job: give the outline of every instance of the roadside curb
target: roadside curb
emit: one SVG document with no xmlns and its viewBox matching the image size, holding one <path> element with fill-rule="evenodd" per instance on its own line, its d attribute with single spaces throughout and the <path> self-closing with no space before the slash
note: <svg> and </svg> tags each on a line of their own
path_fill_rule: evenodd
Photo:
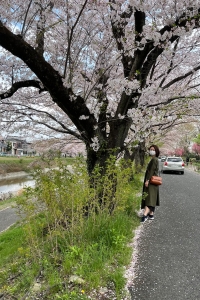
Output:
<svg viewBox="0 0 200 300">
<path fill-rule="evenodd" d="M 197 169 L 196 170 L 196 166 L 192 166 L 194 165 L 190 166 L 185 166 L 185 170 L 186 169 L 190 171 L 194 171 L 193 172 L 199 173 Z"/>
</svg>

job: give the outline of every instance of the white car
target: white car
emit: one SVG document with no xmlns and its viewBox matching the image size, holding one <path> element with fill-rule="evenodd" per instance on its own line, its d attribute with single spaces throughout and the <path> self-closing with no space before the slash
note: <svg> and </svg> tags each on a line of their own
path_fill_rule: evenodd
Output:
<svg viewBox="0 0 200 300">
<path fill-rule="evenodd" d="M 178 172 L 182 174 L 184 174 L 184 167 L 185 165 L 183 159 L 180 157 L 167 157 L 163 163 L 162 163 L 161 167 L 161 171 L 162 173 L 167 172 Z"/>
</svg>

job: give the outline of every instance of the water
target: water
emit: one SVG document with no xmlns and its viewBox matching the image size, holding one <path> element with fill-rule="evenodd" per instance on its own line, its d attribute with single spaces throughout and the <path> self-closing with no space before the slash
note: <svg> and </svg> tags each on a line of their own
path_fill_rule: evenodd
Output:
<svg viewBox="0 0 200 300">
<path fill-rule="evenodd" d="M 35 185 L 35 180 L 29 175 L 22 175 L 24 176 L 17 175 L 17 177 L 12 177 L 10 178 L 8 177 L 4 179 L 0 178 L 0 201 L 1 199 L 1 195 L 3 194 L 14 193 L 19 191 L 26 187 L 34 187 Z M 68 167 L 69 171 L 72 171 L 72 167 L 69 165 Z M 47 168 L 43 170 L 46 171 L 50 170 Z M 16 173 L 15 174 L 16 176 Z"/>
<path fill-rule="evenodd" d="M 11 178 L 1 179 L 0 182 L 0 193 L 3 193 L 16 192 L 23 189 L 23 188 L 28 187 L 34 187 L 35 181 L 30 177 L 32 176 L 26 176 L 24 177 L 15 178 Z"/>
</svg>

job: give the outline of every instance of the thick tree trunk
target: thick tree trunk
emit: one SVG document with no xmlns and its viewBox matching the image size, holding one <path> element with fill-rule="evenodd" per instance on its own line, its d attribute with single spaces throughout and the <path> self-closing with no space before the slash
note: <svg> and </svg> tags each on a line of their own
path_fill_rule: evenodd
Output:
<svg viewBox="0 0 200 300">
<path fill-rule="evenodd" d="M 125 153 L 124 158 L 128 160 L 129 158 L 132 161 L 134 161 L 136 166 L 136 169 L 144 166 L 145 154 L 146 149 L 145 146 L 145 142 L 143 141 L 138 144 L 138 146 L 131 149 L 131 154 L 130 152 L 127 148 L 125 151 Z"/>
<path fill-rule="evenodd" d="M 109 133 L 102 135 L 97 130 L 98 140 L 100 144 L 99 148 L 96 152 L 89 143 L 86 145 L 87 153 L 87 167 L 90 178 L 92 184 L 94 183 L 93 172 L 96 166 L 98 168 L 98 172 L 101 178 L 101 186 L 99 189 L 99 203 L 100 207 L 104 208 L 106 206 L 112 214 L 114 207 L 113 200 L 115 197 L 117 185 L 117 179 L 115 170 L 116 166 L 116 161 L 119 153 L 123 152 L 124 146 L 124 141 L 126 137 L 132 121 L 128 118 L 121 120 L 117 118 L 109 123 Z M 102 132 L 106 132 L 106 124 L 105 126 L 105 130 Z M 108 184 L 109 188 L 107 189 Z"/>
<path fill-rule="evenodd" d="M 114 203 L 113 199 L 115 198 L 116 189 L 117 185 L 117 180 L 115 170 L 115 163 L 117 158 L 117 154 L 113 155 L 112 153 L 112 159 L 110 159 L 110 155 L 111 155 L 110 151 L 106 150 L 102 150 L 94 151 L 91 147 L 87 147 L 87 167 L 90 180 L 91 187 L 99 187 L 97 192 L 98 196 L 98 209 L 96 206 L 95 210 L 98 212 L 100 208 L 101 210 L 108 209 L 109 213 L 112 213 L 114 209 Z M 89 204 L 86 210 L 86 214 L 88 214 L 90 209 L 94 209 L 93 204 L 91 208 Z M 94 173 L 95 168 L 98 168 L 98 176 L 95 178 Z"/>
</svg>

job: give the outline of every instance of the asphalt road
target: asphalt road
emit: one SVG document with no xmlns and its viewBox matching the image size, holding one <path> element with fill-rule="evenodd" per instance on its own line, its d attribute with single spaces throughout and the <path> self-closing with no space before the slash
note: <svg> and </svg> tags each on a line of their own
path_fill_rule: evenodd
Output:
<svg viewBox="0 0 200 300">
<path fill-rule="evenodd" d="M 200 300 L 200 175 L 190 170 L 186 169 L 184 175 L 174 174 L 161 174 L 164 182 L 160 188 L 160 207 L 156 209 L 154 221 L 148 221 L 141 225 L 141 232 L 138 243 L 138 253 L 135 268 L 135 275 L 131 289 L 131 300 L 165 300 Z"/>
<path fill-rule="evenodd" d="M 16 209 L 14 208 L 8 207 L 0 211 L 0 232 L 4 231 L 12 225 L 16 223 L 19 219 L 20 218 L 16 212 Z"/>
</svg>

